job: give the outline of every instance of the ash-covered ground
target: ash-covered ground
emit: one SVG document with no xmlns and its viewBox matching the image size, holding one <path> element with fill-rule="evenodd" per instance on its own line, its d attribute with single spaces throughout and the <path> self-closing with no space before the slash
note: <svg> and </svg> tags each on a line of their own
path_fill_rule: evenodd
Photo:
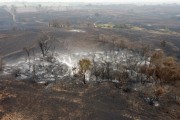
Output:
<svg viewBox="0 0 180 120">
<path fill-rule="evenodd" d="M 171 93 L 172 89 L 178 89 L 178 84 L 176 87 L 167 85 L 162 88 L 167 92 L 157 99 L 154 97 L 154 90 L 159 87 L 152 81 L 147 80 L 147 76 L 139 73 L 132 66 L 140 66 L 149 65 L 149 59 L 145 60 L 142 56 L 126 49 L 121 49 L 118 51 L 81 52 L 70 54 L 61 54 L 56 51 L 53 57 L 48 55 L 43 57 L 40 53 L 29 57 L 22 57 L 17 59 L 18 62 L 10 61 L 5 66 L 3 75 L 1 76 L 0 87 L 1 87 L 0 100 L 1 105 L 0 110 L 0 116 L 2 120 L 11 119 L 43 120 L 56 119 L 64 120 L 69 119 L 85 119 L 89 120 L 96 119 L 102 119 L 107 120 L 111 119 L 134 120 L 140 119 L 141 120 L 148 119 L 146 120 L 159 119 L 179 119 L 178 109 L 179 111 L 179 98 L 175 98 Z M 92 63 L 92 68 L 85 72 L 85 76 L 86 84 L 83 83 L 83 77 L 79 73 L 79 61 L 83 59 L 89 59 Z"/>
<path fill-rule="evenodd" d="M 179 79 L 178 65 L 179 52 L 180 48 L 179 5 L 146 6 L 126 5 L 89 5 L 79 4 L 69 7 L 62 5 L 41 4 L 42 6 L 38 4 L 17 3 L 12 5 L 0 6 L 0 119 L 5 120 L 80 120 L 157 120 L 180 120 L 180 93 L 179 88 L 180 84 Z M 173 56 L 177 56 L 177 62 Z M 154 54 L 155 61 L 152 60 Z M 172 55 L 170 57 L 165 55 Z"/>
</svg>

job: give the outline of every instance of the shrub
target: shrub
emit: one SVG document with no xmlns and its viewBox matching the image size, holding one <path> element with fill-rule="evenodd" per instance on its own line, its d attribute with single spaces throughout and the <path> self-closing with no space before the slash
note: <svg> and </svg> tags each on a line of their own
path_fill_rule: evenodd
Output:
<svg viewBox="0 0 180 120">
<path fill-rule="evenodd" d="M 154 95 L 156 96 L 154 96 L 156 100 L 159 100 L 159 96 L 160 98 L 165 92 L 164 88 L 160 87 L 157 87 L 154 91 Z"/>
<path fill-rule="evenodd" d="M 17 68 L 12 71 L 12 75 L 16 78 L 20 76 L 21 76 L 21 69 Z"/>
<path fill-rule="evenodd" d="M 173 66 L 174 66 L 176 62 L 175 58 L 173 57 L 167 57 L 163 60 L 163 64 L 166 66 L 170 66 L 168 67 Z"/>
<path fill-rule="evenodd" d="M 144 66 L 140 68 L 140 72 L 146 75 L 147 75 L 148 78 L 153 77 L 154 80 L 160 80 L 160 83 L 169 83 L 174 84 L 175 82 L 180 80 L 180 66 L 174 57 L 166 56 L 162 50 L 156 50 L 152 55 L 150 63 L 150 66 Z"/>
</svg>

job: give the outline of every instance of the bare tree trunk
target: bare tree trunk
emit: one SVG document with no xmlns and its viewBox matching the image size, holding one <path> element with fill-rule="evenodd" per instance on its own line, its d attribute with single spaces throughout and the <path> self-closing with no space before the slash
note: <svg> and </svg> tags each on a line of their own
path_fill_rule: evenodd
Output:
<svg viewBox="0 0 180 120">
<path fill-rule="evenodd" d="M 86 84 L 86 77 L 84 72 L 83 77 L 83 83 Z"/>
<path fill-rule="evenodd" d="M 28 61 L 29 69 L 29 71 L 31 67 L 30 60 L 30 48 L 26 48 L 25 46 L 24 51 L 26 52 Z"/>
<path fill-rule="evenodd" d="M 0 60 L 0 72 L 3 71 L 3 61 L 1 57 Z"/>
<path fill-rule="evenodd" d="M 33 48 L 33 59 L 32 68 L 32 72 L 33 80 L 35 80 L 36 73 L 36 69 L 35 58 L 35 52 Z"/>
</svg>

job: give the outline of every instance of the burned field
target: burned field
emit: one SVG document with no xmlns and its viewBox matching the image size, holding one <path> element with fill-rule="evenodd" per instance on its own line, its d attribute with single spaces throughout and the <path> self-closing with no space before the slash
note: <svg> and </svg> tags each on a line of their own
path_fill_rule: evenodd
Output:
<svg viewBox="0 0 180 120">
<path fill-rule="evenodd" d="M 2 6 L 0 9 L 0 118 L 3 120 L 11 119 L 10 120 L 20 119 L 25 120 L 56 120 L 77 119 L 88 120 L 95 119 L 99 120 L 120 119 L 125 120 L 131 119 L 135 120 L 174 119 L 180 119 L 179 113 L 180 111 L 180 95 L 179 91 L 180 79 L 180 66 L 179 62 L 180 54 L 180 36 L 179 5 L 146 6 L 126 5 L 72 5 L 71 7 L 42 4 L 42 6 L 36 5 L 23 5 L 17 4 L 16 7 L 12 6 Z"/>
<path fill-rule="evenodd" d="M 76 81 L 63 80 L 55 85 L 49 87 L 44 85 L 40 85 L 35 83 L 31 83 L 24 81 L 15 81 L 10 79 L 1 81 L 1 98 L 0 100 L 1 104 L 1 108 L 0 115 L 2 120 L 11 119 L 33 119 L 37 120 L 44 119 L 42 120 L 57 119 L 93 119 L 103 119 L 107 120 L 112 119 L 145 119 L 149 120 L 156 119 L 178 119 L 179 117 L 178 111 L 179 107 L 178 103 L 174 101 L 169 101 L 166 99 L 161 99 L 161 106 L 157 108 L 147 104 L 142 98 L 146 94 L 133 91 L 126 93 L 122 89 L 116 88 L 114 84 L 112 83 L 105 82 L 97 84 L 88 84 L 84 85 L 83 83 Z"/>
</svg>

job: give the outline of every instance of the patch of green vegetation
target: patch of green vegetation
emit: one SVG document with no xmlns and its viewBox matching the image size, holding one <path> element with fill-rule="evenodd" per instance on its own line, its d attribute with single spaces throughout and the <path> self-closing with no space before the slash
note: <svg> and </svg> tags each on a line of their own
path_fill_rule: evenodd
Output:
<svg viewBox="0 0 180 120">
<path fill-rule="evenodd" d="M 115 24 L 113 28 L 128 29 L 132 27 L 128 24 L 116 24 L 116 26 Z"/>
<path fill-rule="evenodd" d="M 100 28 L 114 28 L 114 24 L 97 24 L 97 27 Z"/>
<path fill-rule="evenodd" d="M 109 23 L 105 24 L 97 24 L 96 26 L 99 28 L 112 28 L 125 29 L 130 29 L 132 27 L 128 24 L 116 24 Z"/>
<path fill-rule="evenodd" d="M 157 31 L 168 33 L 172 31 L 168 28 L 166 27 L 164 29 L 160 29 Z"/>
</svg>

